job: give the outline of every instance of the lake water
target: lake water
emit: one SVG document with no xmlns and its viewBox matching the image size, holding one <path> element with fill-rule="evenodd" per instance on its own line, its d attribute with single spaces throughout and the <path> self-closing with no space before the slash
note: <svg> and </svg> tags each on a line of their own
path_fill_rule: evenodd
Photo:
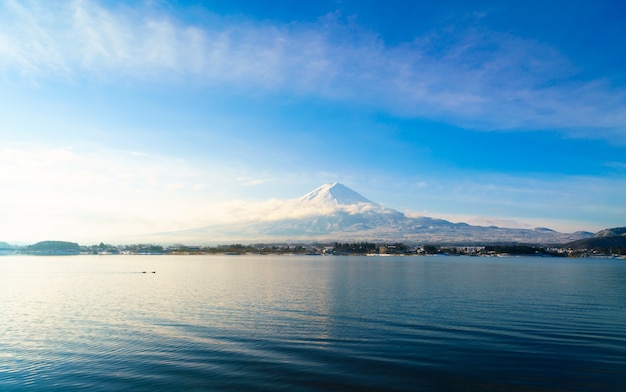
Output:
<svg viewBox="0 0 626 392">
<path fill-rule="evenodd" d="M 135 390 L 293 390 L 532 391 L 626 391 L 626 260 L 602 259 L 437 257 L 219 256 L 79 256 L 57 257 L 0 256 L 0 391 Z"/>
</svg>

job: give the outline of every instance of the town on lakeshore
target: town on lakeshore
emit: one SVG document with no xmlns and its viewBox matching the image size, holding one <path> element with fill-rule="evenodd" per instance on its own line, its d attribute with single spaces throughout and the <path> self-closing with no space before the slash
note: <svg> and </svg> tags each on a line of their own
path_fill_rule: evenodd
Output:
<svg viewBox="0 0 626 392">
<path fill-rule="evenodd" d="M 53 255 L 212 255 L 325 255 L 348 256 L 352 255 L 385 256 L 461 255 L 472 256 L 508 256 L 523 255 L 557 257 L 611 257 L 626 258 L 626 246 L 622 245 L 605 247 L 601 246 L 591 246 L 583 247 L 570 244 L 559 246 L 548 246 L 513 244 L 473 246 L 463 246 L 409 245 L 401 243 L 377 243 L 371 242 L 335 243 L 300 243 L 252 244 L 248 245 L 236 244 L 212 246 L 189 246 L 180 244 L 168 246 L 148 244 L 114 245 L 102 243 L 97 245 L 83 246 L 73 242 L 59 241 L 44 241 L 25 246 L 14 246 L 0 241 L 0 254 Z"/>
</svg>

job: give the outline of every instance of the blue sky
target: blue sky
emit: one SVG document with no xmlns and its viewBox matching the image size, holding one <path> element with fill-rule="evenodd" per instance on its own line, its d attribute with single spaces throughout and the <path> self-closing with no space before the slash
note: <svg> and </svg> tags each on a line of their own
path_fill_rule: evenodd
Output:
<svg viewBox="0 0 626 392">
<path fill-rule="evenodd" d="M 614 1 L 495 2 L 343 1 L 294 2 L 290 1 L 0 1 L 0 165 L 4 183 L 0 201 L 0 241 L 63 239 L 85 241 L 124 235 L 190 228 L 253 216 L 284 199 L 295 198 L 324 183 L 339 181 L 377 202 L 412 215 L 423 215 L 470 223 L 529 228 L 541 225 L 562 231 L 595 230 L 626 225 L 626 53 L 626 6 Z"/>
</svg>

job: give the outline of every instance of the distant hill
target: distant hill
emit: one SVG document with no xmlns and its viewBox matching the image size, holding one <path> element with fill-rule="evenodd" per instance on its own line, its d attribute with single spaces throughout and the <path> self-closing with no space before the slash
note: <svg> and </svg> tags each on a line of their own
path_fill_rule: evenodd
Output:
<svg viewBox="0 0 626 392">
<path fill-rule="evenodd" d="M 41 254 L 77 254 L 80 252 L 80 248 L 79 244 L 71 242 L 59 241 L 43 241 L 35 244 L 26 246 L 23 250 L 28 253 Z"/>
<path fill-rule="evenodd" d="M 614 228 L 606 229 L 596 233 L 590 238 L 581 239 L 565 244 L 564 247 L 574 249 L 585 249 L 589 250 L 594 249 L 603 252 L 613 250 L 617 253 L 623 253 L 618 250 L 626 250 L 626 227 Z"/>
<path fill-rule="evenodd" d="M 6 242 L 1 242 L 0 240 L 0 250 L 14 249 L 16 247 L 10 244 Z"/>
</svg>

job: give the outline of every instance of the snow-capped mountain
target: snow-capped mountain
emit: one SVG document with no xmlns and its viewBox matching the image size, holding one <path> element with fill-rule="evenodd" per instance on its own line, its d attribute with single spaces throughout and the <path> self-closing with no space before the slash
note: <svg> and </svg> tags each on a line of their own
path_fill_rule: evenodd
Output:
<svg viewBox="0 0 626 392">
<path fill-rule="evenodd" d="M 298 199 L 299 203 L 315 205 L 342 205 L 365 204 L 377 205 L 377 204 L 367 199 L 358 193 L 342 184 L 338 183 L 334 183 L 330 184 L 325 184 L 317 188 Z"/>
<path fill-rule="evenodd" d="M 592 232 L 560 233 L 546 228 L 522 229 L 474 226 L 464 223 L 453 223 L 445 220 L 426 217 L 411 218 L 398 211 L 387 208 L 364 197 L 355 191 L 340 183 L 324 184 L 298 199 L 285 201 L 277 210 L 269 211 L 264 219 L 234 224 L 206 226 L 201 228 L 171 233 L 163 233 L 159 235 L 161 242 L 206 243 L 220 243 L 235 241 L 248 243 L 257 242 L 275 242 L 356 241 L 366 241 L 455 244 L 518 243 L 533 243 L 550 244 L 563 243 L 591 236 Z"/>
</svg>

